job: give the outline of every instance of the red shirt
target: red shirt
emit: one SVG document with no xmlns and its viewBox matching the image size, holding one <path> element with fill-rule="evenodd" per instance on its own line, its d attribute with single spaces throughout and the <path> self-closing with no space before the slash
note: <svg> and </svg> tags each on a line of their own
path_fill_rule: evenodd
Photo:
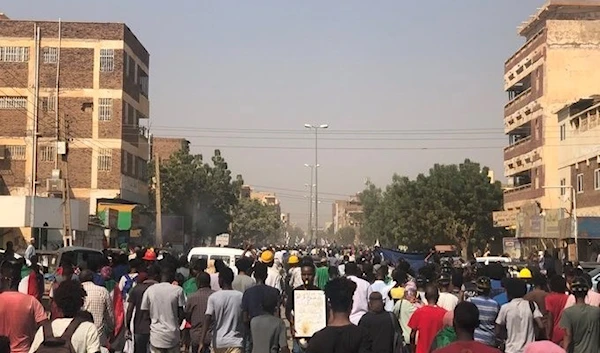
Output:
<svg viewBox="0 0 600 353">
<path fill-rule="evenodd" d="M 28 353 L 39 324 L 47 318 L 46 314 L 42 305 L 37 299 L 29 295 L 17 292 L 7 291 L 0 294 L 0 335 L 6 336 L 10 339 L 12 353 Z"/>
<path fill-rule="evenodd" d="M 497 349 L 475 341 L 460 341 L 449 344 L 448 346 L 435 350 L 434 353 L 501 353 L 501 351 Z"/>
<path fill-rule="evenodd" d="M 416 353 L 429 353 L 432 342 L 436 335 L 443 327 L 443 318 L 446 313 L 446 310 L 437 306 L 426 305 L 420 308 L 415 311 L 408 322 L 408 326 L 413 330 L 417 330 L 418 332 L 416 344 Z"/>
<path fill-rule="evenodd" d="M 553 323 L 553 329 L 552 334 L 551 341 L 558 344 L 563 340 L 565 334 L 563 329 L 559 325 L 560 320 L 566 304 L 569 295 L 562 293 L 558 293 L 552 292 L 547 295 L 545 299 L 545 304 L 547 312 L 552 313 Z"/>
</svg>

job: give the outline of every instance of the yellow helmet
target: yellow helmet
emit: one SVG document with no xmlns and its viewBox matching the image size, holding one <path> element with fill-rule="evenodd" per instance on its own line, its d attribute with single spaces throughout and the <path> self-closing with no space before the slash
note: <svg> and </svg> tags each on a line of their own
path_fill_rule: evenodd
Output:
<svg viewBox="0 0 600 353">
<path fill-rule="evenodd" d="M 299 259 L 298 256 L 294 255 L 291 255 L 288 260 L 288 264 L 293 265 L 297 264 L 299 263 Z"/>
<path fill-rule="evenodd" d="M 519 278 L 526 279 L 530 279 L 532 278 L 532 274 L 530 270 L 528 268 L 524 268 L 520 270 L 519 274 Z"/>
</svg>

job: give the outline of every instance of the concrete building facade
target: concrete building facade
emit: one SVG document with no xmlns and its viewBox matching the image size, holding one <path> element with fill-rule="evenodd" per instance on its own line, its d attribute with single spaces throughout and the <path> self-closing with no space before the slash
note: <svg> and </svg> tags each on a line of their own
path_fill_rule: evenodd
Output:
<svg viewBox="0 0 600 353">
<path fill-rule="evenodd" d="M 600 58 L 600 1 L 572 0 L 550 0 L 517 31 L 527 42 L 505 62 L 504 86 L 509 99 L 504 108 L 504 127 L 510 143 L 504 150 L 504 174 L 509 180 L 504 196 L 504 209 L 518 211 L 526 204 L 534 202 L 539 204 L 542 209 L 558 209 L 562 204 L 559 198 L 561 181 L 570 185 L 572 180 L 559 172 L 560 128 L 555 114 L 566 105 L 599 92 L 600 74 L 596 64 Z"/>
<path fill-rule="evenodd" d="M 37 182 L 36 196 L 49 196 L 46 180 L 57 176 L 55 170 L 60 170 L 59 179 L 67 180 L 70 197 L 89 202 L 89 214 L 96 214 L 97 200 L 113 199 L 142 204 L 148 203 L 146 172 L 149 149 L 147 128 L 142 127 L 150 115 L 149 92 L 149 53 L 126 25 L 119 23 L 92 23 L 15 20 L 0 16 L 0 195 L 23 196 L 32 194 L 32 180 Z M 34 122 L 38 116 L 37 160 L 34 167 Z M 41 36 L 36 40 L 36 25 Z M 36 102 L 36 85 L 40 93 Z M 39 78 L 36 82 L 36 68 Z"/>
<path fill-rule="evenodd" d="M 358 198 L 359 197 L 352 197 L 348 200 L 336 200 L 332 206 L 333 228 L 334 233 L 336 233 L 341 229 L 347 227 L 355 228 L 358 235 L 360 230 L 363 211 L 362 206 Z"/>
</svg>

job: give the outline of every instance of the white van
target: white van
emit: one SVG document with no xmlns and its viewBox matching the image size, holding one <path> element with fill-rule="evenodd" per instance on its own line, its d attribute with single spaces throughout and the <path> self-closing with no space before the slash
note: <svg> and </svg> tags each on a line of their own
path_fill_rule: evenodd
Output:
<svg viewBox="0 0 600 353">
<path fill-rule="evenodd" d="M 194 260 L 200 259 L 213 260 L 222 260 L 226 265 L 232 269 L 235 275 L 237 275 L 238 271 L 235 265 L 236 261 L 241 258 L 244 252 L 243 250 L 234 248 L 218 247 L 195 247 L 190 250 L 188 254 L 187 258 L 190 263 Z"/>
</svg>

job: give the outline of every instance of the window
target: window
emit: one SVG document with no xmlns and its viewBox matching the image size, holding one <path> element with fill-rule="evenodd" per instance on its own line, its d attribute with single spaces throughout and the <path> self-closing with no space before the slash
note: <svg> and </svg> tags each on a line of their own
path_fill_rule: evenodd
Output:
<svg viewBox="0 0 600 353">
<path fill-rule="evenodd" d="M 112 98 L 99 98 L 99 121 L 110 121 L 112 117 L 113 103 Z"/>
<path fill-rule="evenodd" d="M 27 62 L 29 59 L 29 47 L 0 47 L 0 62 Z"/>
<path fill-rule="evenodd" d="M 54 111 L 55 111 L 56 107 L 56 96 L 50 96 L 48 97 L 42 97 L 41 100 L 41 110 L 45 112 Z"/>
<path fill-rule="evenodd" d="M 124 103 L 123 116 L 123 123 L 124 125 L 128 125 L 129 123 L 129 108 L 128 110 L 129 105 L 128 103 Z"/>
<path fill-rule="evenodd" d="M 563 196 L 566 194 L 566 180 L 567 179 L 564 178 L 560 179 L 560 187 L 561 185 L 560 191 L 560 195 Z"/>
<path fill-rule="evenodd" d="M 130 64 L 129 59 L 129 55 L 124 50 L 124 69 L 126 77 L 130 76 L 129 75 Z"/>
<path fill-rule="evenodd" d="M 149 77 L 145 74 L 139 77 L 139 82 L 140 92 L 143 96 L 148 97 L 149 93 Z"/>
<path fill-rule="evenodd" d="M 26 109 L 27 107 L 27 97 L 2 96 L 0 96 L 0 109 Z"/>
<path fill-rule="evenodd" d="M 123 174 L 128 174 L 129 172 L 129 167 L 128 169 L 129 163 L 129 153 L 127 152 L 123 152 L 123 163 L 122 167 L 123 171 Z"/>
<path fill-rule="evenodd" d="M 600 190 L 600 169 L 596 169 L 594 172 L 594 186 L 595 190 Z"/>
<path fill-rule="evenodd" d="M 100 49 L 100 71 L 103 72 L 113 72 L 114 70 L 114 49 Z"/>
<path fill-rule="evenodd" d="M 584 191 L 583 178 L 583 174 L 578 174 L 577 177 L 577 193 L 583 193 Z"/>
<path fill-rule="evenodd" d="M 566 139 L 566 126 L 565 124 L 561 124 L 560 127 L 560 141 L 562 141 Z"/>
<path fill-rule="evenodd" d="M 8 159 L 17 160 L 25 160 L 26 158 L 26 147 L 23 145 L 13 145 L 11 146 L 7 146 L 8 155 Z"/>
<path fill-rule="evenodd" d="M 56 157 L 56 146 L 41 146 L 40 149 L 40 161 L 45 162 L 54 162 Z"/>
<path fill-rule="evenodd" d="M 44 47 L 43 50 L 43 63 L 48 64 L 56 64 L 58 60 L 58 48 L 54 47 Z"/>
<path fill-rule="evenodd" d="M 98 170 L 101 171 L 111 171 L 112 165 L 112 150 L 109 148 L 103 148 L 99 150 L 98 159 Z"/>
</svg>

